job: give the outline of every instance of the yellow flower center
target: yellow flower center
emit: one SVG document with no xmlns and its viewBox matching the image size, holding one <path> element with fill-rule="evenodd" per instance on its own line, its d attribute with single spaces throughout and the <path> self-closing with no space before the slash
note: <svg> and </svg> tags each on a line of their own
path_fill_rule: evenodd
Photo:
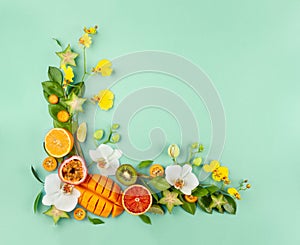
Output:
<svg viewBox="0 0 300 245">
<path fill-rule="evenodd" d="M 63 193 L 70 194 L 71 194 L 73 189 L 73 185 L 71 185 L 66 183 L 64 184 L 63 184 L 62 188 L 61 188 Z"/>
<path fill-rule="evenodd" d="M 100 168 L 104 168 L 105 167 L 107 163 L 105 159 L 104 158 L 100 158 L 97 163 Z"/>
<path fill-rule="evenodd" d="M 177 179 L 174 184 L 174 187 L 177 189 L 181 189 L 184 185 L 184 180 L 182 179 Z"/>
</svg>

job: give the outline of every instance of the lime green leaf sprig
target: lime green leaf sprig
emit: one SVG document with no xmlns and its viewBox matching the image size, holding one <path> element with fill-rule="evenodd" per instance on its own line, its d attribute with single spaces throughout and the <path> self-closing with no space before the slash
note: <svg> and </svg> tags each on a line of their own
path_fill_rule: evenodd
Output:
<svg viewBox="0 0 300 245">
<path fill-rule="evenodd" d="M 39 206 L 42 194 L 42 190 L 41 190 L 36 197 L 36 200 L 35 198 L 33 209 L 34 213 L 36 213 Z"/>
<path fill-rule="evenodd" d="M 91 218 L 93 217 L 88 216 L 88 220 L 93 224 L 95 225 L 104 224 L 105 222 L 100 219 L 96 218 Z"/>
<path fill-rule="evenodd" d="M 191 214 L 194 215 L 196 211 L 197 206 L 196 205 L 195 203 L 192 203 L 185 201 L 182 195 L 180 195 L 179 198 L 180 200 L 183 204 L 181 206 L 182 209 L 186 211 L 186 212 Z"/>
<path fill-rule="evenodd" d="M 200 153 L 204 151 L 204 146 L 202 144 L 195 142 L 189 148 L 189 155 L 187 161 L 186 160 L 185 164 L 190 164 L 198 167 L 199 166 L 201 165 L 203 160 L 202 157 L 196 156 Z"/>
<path fill-rule="evenodd" d="M 42 181 L 37 172 L 34 168 L 35 167 L 31 166 L 31 171 L 33 175 L 40 183 L 44 184 L 44 181 Z"/>
<path fill-rule="evenodd" d="M 142 214 L 138 216 L 144 223 L 151 225 L 152 223 L 150 217 L 144 214 Z"/>
<path fill-rule="evenodd" d="M 149 167 L 153 162 L 153 160 L 143 160 L 145 161 L 141 161 L 137 166 L 138 169 L 141 169 Z"/>
<path fill-rule="evenodd" d="M 112 143 L 110 144 L 115 144 L 119 142 L 121 138 L 120 134 L 118 132 L 117 134 L 117 129 L 119 129 L 119 124 L 113 124 L 110 129 L 109 132 L 107 139 L 103 142 L 103 144 Z"/>
<path fill-rule="evenodd" d="M 148 182 L 148 184 L 149 184 L 155 188 L 156 189 L 160 191 L 164 191 L 170 188 L 171 187 L 169 183 L 168 183 L 166 179 L 160 176 L 156 176 L 158 177 L 155 177 Z"/>
</svg>

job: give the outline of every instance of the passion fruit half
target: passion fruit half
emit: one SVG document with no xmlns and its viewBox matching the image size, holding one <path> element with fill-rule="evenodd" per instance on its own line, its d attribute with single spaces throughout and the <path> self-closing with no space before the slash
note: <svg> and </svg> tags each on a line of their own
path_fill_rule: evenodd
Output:
<svg viewBox="0 0 300 245">
<path fill-rule="evenodd" d="M 61 180 L 66 183 L 73 185 L 78 185 L 82 183 L 86 178 L 88 174 L 87 168 L 84 159 L 79 156 L 73 156 L 63 161 L 58 170 L 58 174 Z"/>
</svg>

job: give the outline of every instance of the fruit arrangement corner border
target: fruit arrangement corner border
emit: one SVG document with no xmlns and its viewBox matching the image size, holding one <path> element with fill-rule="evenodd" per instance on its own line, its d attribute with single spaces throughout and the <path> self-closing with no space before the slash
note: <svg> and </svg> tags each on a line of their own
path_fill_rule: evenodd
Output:
<svg viewBox="0 0 300 245">
<path fill-rule="evenodd" d="M 182 149 L 176 144 L 171 144 L 165 153 L 170 159 L 165 163 L 159 163 L 154 159 L 141 161 L 137 166 L 122 162 L 122 151 L 113 146 L 121 140 L 121 136 L 118 130 L 121 125 L 114 123 L 107 129 L 98 129 L 93 133 L 94 149 L 90 149 L 89 155 L 93 162 L 87 164 L 81 150 L 81 145 L 86 141 L 88 124 L 84 121 L 78 125 L 78 114 L 84 112 L 84 103 L 93 103 L 103 111 L 108 111 L 113 108 L 115 95 L 110 89 L 101 90 L 91 98 L 84 98 L 85 82 L 89 76 L 109 76 L 113 73 L 112 62 L 107 59 L 102 59 L 93 67 L 88 66 L 86 53 L 92 44 L 98 31 L 98 26 L 88 27 L 84 27 L 82 36 L 78 40 L 80 54 L 69 44 L 65 48 L 58 39 L 54 39 L 60 49 L 56 54 L 60 59 L 59 67 L 50 66 L 48 70 L 48 80 L 42 83 L 43 93 L 48 105 L 48 110 L 53 122 L 53 127 L 45 135 L 43 147 L 47 155 L 40 165 L 31 166 L 32 175 L 42 184 L 41 190 L 36 196 L 33 207 L 34 213 L 39 212 L 51 217 L 56 225 L 61 218 L 73 218 L 78 221 L 87 220 L 96 225 L 105 223 L 104 218 L 120 216 L 124 211 L 140 218 L 145 224 L 152 224 L 151 215 L 161 215 L 172 214 L 173 209 L 179 207 L 185 212 L 194 215 L 198 209 L 210 214 L 214 212 L 236 214 L 237 208 L 237 200 L 241 199 L 241 191 L 245 191 L 251 187 L 247 180 L 242 180 L 232 187 L 232 182 L 229 176 L 229 169 L 216 160 L 205 163 L 203 159 L 204 145 L 198 142 L 191 143 L 188 147 L 188 156 L 185 162 L 177 161 Z M 200 180 L 196 172 L 204 173 L 208 178 Z M 49 173 L 45 178 L 40 177 L 42 169 Z M 83 64 L 78 64 L 77 59 L 79 55 L 83 56 Z"/>
</svg>

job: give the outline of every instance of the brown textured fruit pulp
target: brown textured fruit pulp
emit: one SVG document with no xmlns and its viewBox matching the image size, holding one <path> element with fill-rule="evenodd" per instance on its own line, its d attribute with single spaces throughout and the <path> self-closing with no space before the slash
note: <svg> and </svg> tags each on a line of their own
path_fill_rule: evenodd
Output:
<svg viewBox="0 0 300 245">
<path fill-rule="evenodd" d="M 72 160 L 63 166 L 62 171 L 62 175 L 65 181 L 77 182 L 81 180 L 84 176 L 82 164 L 80 160 L 74 159 Z"/>
</svg>

